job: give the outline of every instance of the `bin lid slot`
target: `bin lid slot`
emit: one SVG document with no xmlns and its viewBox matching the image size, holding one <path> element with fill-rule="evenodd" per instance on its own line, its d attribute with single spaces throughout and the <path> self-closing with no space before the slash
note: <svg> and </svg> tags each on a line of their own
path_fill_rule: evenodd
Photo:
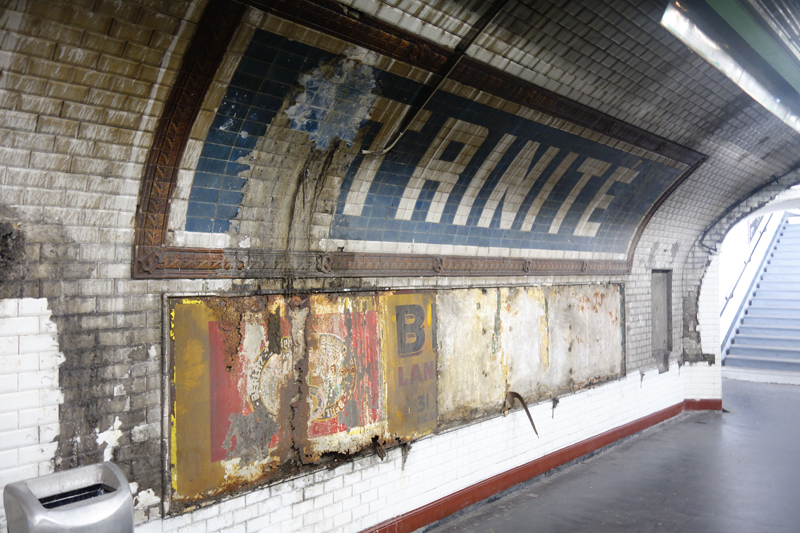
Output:
<svg viewBox="0 0 800 533">
<path fill-rule="evenodd" d="M 38 500 L 45 509 L 51 509 L 61 507 L 73 503 L 104 495 L 116 491 L 114 488 L 102 483 L 97 483 L 92 485 L 41 498 Z"/>
</svg>

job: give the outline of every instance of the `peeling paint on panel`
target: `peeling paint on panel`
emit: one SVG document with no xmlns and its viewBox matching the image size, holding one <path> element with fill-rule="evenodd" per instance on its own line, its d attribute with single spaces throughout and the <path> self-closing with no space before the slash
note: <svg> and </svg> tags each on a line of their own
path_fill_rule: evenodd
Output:
<svg viewBox="0 0 800 533">
<path fill-rule="evenodd" d="M 448 424 L 485 415 L 490 412 L 499 412 L 505 399 L 508 361 L 503 351 L 503 340 L 498 314 L 498 289 L 439 291 L 437 298 L 440 348 L 439 355 L 439 415 L 440 423 Z"/>
<path fill-rule="evenodd" d="M 382 382 L 383 378 L 375 296 L 353 297 L 316 295 L 311 298 L 311 313 L 306 328 L 308 343 L 308 393 L 305 399 L 310 411 L 307 438 L 303 447 L 303 462 L 318 461 L 323 453 L 353 454 L 371 445 L 374 437 L 385 438 L 386 432 L 382 398 Z"/>
<path fill-rule="evenodd" d="M 381 309 L 383 329 L 383 342 L 386 371 L 387 407 L 389 422 L 389 430 L 396 439 L 405 440 L 428 433 L 436 428 L 438 416 L 438 385 L 437 362 L 438 312 L 434 293 L 416 293 L 412 294 L 389 294 L 381 297 Z"/>
<path fill-rule="evenodd" d="M 501 319 L 505 326 L 505 334 L 503 342 L 509 362 L 508 384 L 510 390 L 516 391 L 526 398 L 533 398 L 539 395 L 537 391 L 540 376 L 546 373 L 549 367 L 549 333 L 547 327 L 547 307 L 543 289 L 539 287 L 527 288 L 502 289 L 503 299 L 506 303 L 503 307 Z"/>
<path fill-rule="evenodd" d="M 622 362 L 622 340 L 619 325 L 621 310 L 620 289 L 615 285 L 584 285 L 551 288 L 549 330 L 560 334 L 551 337 L 551 366 L 543 385 L 552 390 L 552 395 L 578 390 L 619 375 Z"/>
<path fill-rule="evenodd" d="M 384 446 L 407 442 L 441 428 L 466 423 L 501 410 L 508 391 L 518 392 L 529 402 L 558 396 L 619 376 L 622 368 L 621 287 L 614 285 L 478 289 L 370 294 L 317 294 L 302 296 L 212 297 L 169 301 L 171 352 L 174 367 L 171 442 L 172 501 L 178 508 L 275 478 L 294 474 L 304 465 L 323 464 L 376 447 L 380 456 Z"/>
</svg>

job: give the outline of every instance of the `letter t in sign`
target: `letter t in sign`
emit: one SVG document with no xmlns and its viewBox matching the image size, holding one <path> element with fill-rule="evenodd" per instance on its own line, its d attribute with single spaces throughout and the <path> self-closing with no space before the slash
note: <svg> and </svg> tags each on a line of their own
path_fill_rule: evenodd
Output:
<svg viewBox="0 0 800 533">
<path fill-rule="evenodd" d="M 397 305 L 396 309 L 397 345 L 398 354 L 401 358 L 406 355 L 410 355 L 421 350 L 425 342 L 425 333 L 423 329 L 425 314 L 423 307 L 416 305 Z"/>
</svg>

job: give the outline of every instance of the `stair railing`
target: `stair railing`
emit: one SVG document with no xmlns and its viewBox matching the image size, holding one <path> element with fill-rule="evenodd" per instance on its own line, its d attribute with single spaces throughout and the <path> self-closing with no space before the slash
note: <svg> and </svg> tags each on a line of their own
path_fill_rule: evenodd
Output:
<svg viewBox="0 0 800 533">
<path fill-rule="evenodd" d="M 752 293 L 769 257 L 770 253 L 774 248 L 781 229 L 787 224 L 787 213 L 783 214 L 779 223 L 772 228 L 773 233 L 771 241 L 760 254 L 761 260 L 757 268 L 749 268 L 755 256 L 760 244 L 765 233 L 769 232 L 774 213 L 769 216 L 759 233 L 758 239 L 752 244 L 748 257 L 744 262 L 737 278 L 730 289 L 726 294 L 724 303 L 720 312 L 721 321 L 728 305 L 731 301 L 740 296 L 741 300 L 738 310 L 730 319 L 726 334 L 721 344 L 721 354 L 723 362 L 726 356 L 732 336 L 736 327 L 741 321 Z M 742 292 L 737 291 L 741 282 L 750 280 L 746 291 Z"/>
<path fill-rule="evenodd" d="M 728 304 L 734 297 L 735 291 L 753 257 L 754 254 L 758 246 L 772 219 L 774 213 L 771 213 L 759 232 L 758 237 L 755 242 L 751 244 L 750 252 L 746 260 L 744 260 L 743 265 L 738 276 L 726 294 L 724 303 L 720 312 L 720 318 L 723 314 Z"/>
</svg>

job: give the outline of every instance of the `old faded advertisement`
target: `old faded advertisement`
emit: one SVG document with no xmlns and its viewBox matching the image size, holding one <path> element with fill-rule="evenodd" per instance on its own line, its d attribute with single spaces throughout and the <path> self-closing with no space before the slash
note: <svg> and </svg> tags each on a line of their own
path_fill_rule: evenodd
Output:
<svg viewBox="0 0 800 533">
<path fill-rule="evenodd" d="M 619 376 L 622 368 L 621 289 L 616 285 L 575 285 L 571 286 L 398 292 L 236 297 L 174 298 L 169 300 L 172 375 L 171 386 L 171 473 L 173 502 L 180 505 L 237 490 L 334 458 L 413 440 L 447 426 L 462 424 L 501 411 L 505 394 L 511 389 L 533 402 L 578 390 Z"/>
</svg>

